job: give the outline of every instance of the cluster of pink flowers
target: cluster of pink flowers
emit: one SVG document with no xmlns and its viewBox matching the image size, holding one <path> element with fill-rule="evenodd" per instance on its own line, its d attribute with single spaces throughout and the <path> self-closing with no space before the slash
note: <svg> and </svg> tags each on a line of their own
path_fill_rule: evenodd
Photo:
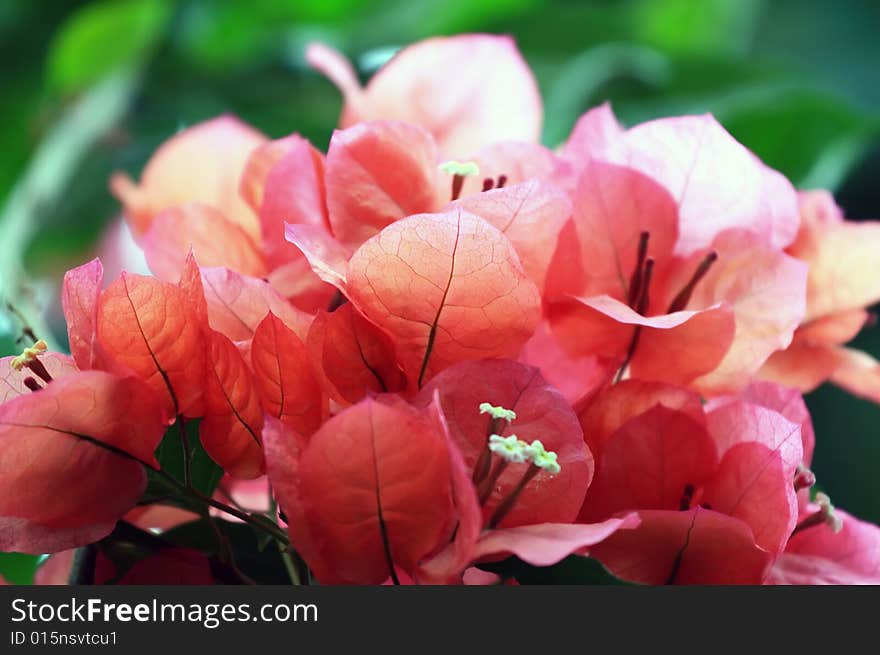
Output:
<svg viewBox="0 0 880 655">
<path fill-rule="evenodd" d="M 880 300 L 880 223 L 848 223 L 827 191 L 797 191 L 706 115 L 665 118 L 623 129 L 608 104 L 589 110 L 555 151 L 539 144 L 543 110 L 536 83 L 511 39 L 487 34 L 428 39 L 401 51 L 362 88 L 348 61 L 325 46 L 311 46 L 306 56 L 344 93 L 344 110 L 325 154 L 297 134 L 273 141 L 229 115 L 193 126 L 172 137 L 156 151 L 137 183 L 118 173 L 110 184 L 155 277 L 124 273 L 105 287 L 98 259 L 66 273 L 62 298 L 72 356 L 47 352 L 41 343 L 0 364 L 0 549 L 42 553 L 64 551 L 102 539 L 122 517 L 143 526 L 154 507 L 137 507 L 164 431 L 177 420 L 198 419 L 201 444 L 239 488 L 266 480 L 280 511 L 269 515 L 321 583 L 485 583 L 495 578 L 476 566 L 511 556 L 544 567 L 575 553 L 596 558 L 616 577 L 642 583 L 880 583 L 880 529 L 835 508 L 810 471 L 815 436 L 801 394 L 828 380 L 866 398 L 880 402 L 880 362 L 845 346 L 869 319 L 865 307 Z M 176 561 L 204 576 L 186 548 L 163 553 L 165 569 Z M 132 579 L 152 580 L 148 561 Z"/>
</svg>

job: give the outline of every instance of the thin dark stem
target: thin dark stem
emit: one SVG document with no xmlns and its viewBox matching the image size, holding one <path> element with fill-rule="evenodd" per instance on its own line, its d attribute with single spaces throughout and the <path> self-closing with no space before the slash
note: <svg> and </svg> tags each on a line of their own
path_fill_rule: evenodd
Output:
<svg viewBox="0 0 880 655">
<path fill-rule="evenodd" d="M 182 415 L 178 415 L 177 420 L 183 454 L 184 466 L 184 481 L 185 485 L 188 489 L 192 488 L 192 475 L 191 466 L 192 452 L 188 437 L 186 430 L 185 420 Z"/>
</svg>

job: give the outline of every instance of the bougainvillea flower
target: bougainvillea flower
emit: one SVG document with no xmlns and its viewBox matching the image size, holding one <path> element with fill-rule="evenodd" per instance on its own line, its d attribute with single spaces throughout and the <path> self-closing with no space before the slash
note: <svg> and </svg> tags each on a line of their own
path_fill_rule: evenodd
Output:
<svg viewBox="0 0 880 655">
<path fill-rule="evenodd" d="M 436 390 L 451 437 L 460 451 L 466 467 L 472 472 L 487 449 L 489 436 L 487 425 L 495 428 L 490 434 L 507 434 L 515 432 L 518 438 L 528 442 L 539 439 L 546 449 L 556 452 L 561 469 L 560 473 L 523 489 L 515 506 L 500 523 L 499 528 L 540 523 L 569 523 L 577 516 L 593 474 L 593 458 L 583 439 L 583 434 L 576 415 L 558 391 L 547 384 L 537 369 L 509 360 L 480 360 L 461 363 L 446 369 L 421 390 L 415 402 L 426 406 L 432 401 Z M 499 504 L 518 483 L 524 471 L 510 465 L 495 482 L 482 504 L 483 517 L 488 520 Z M 476 409 L 485 402 L 511 410 L 516 416 L 514 423 L 502 422 L 498 425 Z"/>
<path fill-rule="evenodd" d="M 476 421 L 462 415 L 455 431 L 475 426 L 477 437 L 463 436 L 474 456 L 468 465 L 444 419 L 440 398 L 441 391 L 461 411 L 446 384 L 435 385 L 419 399 L 419 409 L 390 394 L 365 399 L 337 414 L 309 439 L 300 437 L 272 418 L 267 418 L 264 436 L 270 480 L 289 523 L 292 542 L 322 583 L 462 583 L 462 576 L 474 561 L 496 560 L 512 554 L 538 564 L 555 563 L 571 553 L 582 553 L 614 532 L 638 524 L 634 516 L 616 517 L 592 526 L 544 522 L 538 504 L 559 520 L 571 520 L 589 482 L 589 455 L 580 438 L 576 418 L 559 394 L 542 382 L 535 370 L 513 362 L 487 362 L 485 372 L 515 373 L 516 381 L 502 383 L 502 396 L 518 401 L 526 433 L 545 427 L 547 440 L 562 445 L 561 453 L 547 451 L 537 439 L 529 446 L 527 458 L 510 465 L 519 469 L 520 484 L 502 477 L 497 464 L 507 460 L 498 456 L 482 489 L 472 478 L 479 457 L 471 441 L 487 449 L 486 423 L 494 414 L 480 413 L 480 403 L 469 408 Z M 499 480 L 495 494 L 506 489 L 506 499 L 492 499 L 488 513 L 482 506 Z M 492 406 L 495 415 L 513 418 L 512 410 Z M 461 364 L 461 372 L 470 382 L 474 365 Z M 555 482 L 552 478 L 570 463 L 572 471 Z M 520 442 L 512 435 L 506 438 L 517 449 Z M 419 476 L 412 476 L 412 466 L 418 461 Z M 461 383 L 465 379 L 456 374 L 449 382 Z M 493 445 L 504 438 L 494 434 Z M 514 398 L 519 387 L 523 398 Z"/>
<path fill-rule="evenodd" d="M 432 133 L 445 157 L 464 157 L 494 142 L 507 140 L 537 142 L 540 136 L 542 121 L 542 105 L 536 81 L 510 37 L 484 34 L 470 34 L 427 39 L 401 50 L 371 78 L 366 87 L 362 88 L 352 67 L 342 55 L 323 45 L 313 44 L 307 49 L 306 56 L 311 65 L 326 75 L 343 93 L 345 102 L 340 120 L 340 127 L 347 127 L 359 122 L 378 119 L 398 119 L 421 126 Z"/>
<path fill-rule="evenodd" d="M 409 379 L 418 386 L 446 367 L 459 361 L 489 357 L 515 356 L 534 331 L 540 316 L 540 298 L 535 285 L 525 276 L 516 253 L 507 237 L 481 218 L 458 209 L 442 214 L 425 214 L 408 217 L 389 226 L 358 249 L 347 264 L 345 294 L 369 320 L 387 332 L 394 341 L 399 362 Z"/>
<path fill-rule="evenodd" d="M 671 388 L 635 382 L 629 385 L 637 408 L 655 401 L 647 410 L 632 410 L 626 399 L 626 387 L 597 395 L 580 415 L 585 430 L 591 429 L 584 419 L 595 419 L 599 437 L 589 440 L 596 455 L 596 475 L 581 512 L 581 520 L 595 521 L 636 509 L 642 522 L 635 530 L 614 534 L 590 551 L 616 575 L 642 583 L 761 583 L 771 562 L 783 551 L 799 516 L 794 476 L 803 460 L 801 426 L 767 407 L 742 400 L 724 401 L 702 413 L 697 396 L 688 396 Z M 624 422 L 612 431 L 614 417 Z"/>
<path fill-rule="evenodd" d="M 835 531 L 833 526 L 826 522 L 811 526 L 792 535 L 784 552 L 776 561 L 767 579 L 769 584 L 825 584 L 842 585 L 865 584 L 880 585 L 880 527 L 864 522 L 840 510 L 836 510 L 840 522 L 840 530 Z M 819 511 L 818 505 L 810 505 L 805 508 L 804 516 Z"/>
<path fill-rule="evenodd" d="M 245 275 L 268 279 L 283 296 L 309 311 L 326 305 L 333 291 L 316 278 L 297 249 L 284 241 L 283 221 L 326 224 L 323 181 L 323 156 L 298 134 L 272 142 L 234 117 L 222 116 L 186 129 L 163 144 L 146 166 L 139 187 L 122 174 L 115 174 L 110 186 L 125 206 L 125 215 L 153 273 L 167 282 L 177 281 L 189 251 L 193 251 L 202 267 L 227 267 Z"/>
<path fill-rule="evenodd" d="M 280 319 L 270 312 L 256 328 L 250 350 L 254 384 L 264 411 L 278 419 L 300 434 L 309 435 L 315 432 L 328 415 L 329 410 L 325 393 L 312 368 L 308 351 L 304 342 Z"/>
<path fill-rule="evenodd" d="M 564 460 L 572 462 L 576 469 L 567 478 L 569 483 L 587 471 L 592 462 L 578 459 L 588 452 L 580 441 L 574 442 L 577 431 L 570 422 L 571 412 L 556 391 L 546 385 L 534 369 L 512 362 L 464 363 L 452 369 L 445 382 L 473 381 L 485 391 L 497 394 L 498 378 L 473 377 L 481 367 L 484 374 L 505 372 L 513 376 L 513 382 L 500 384 L 500 392 L 522 406 L 522 414 L 508 408 L 482 403 L 468 413 L 461 403 L 469 391 L 457 392 L 443 383 L 433 384 L 433 398 L 427 410 L 446 437 L 449 449 L 454 501 L 458 516 L 458 524 L 452 542 L 437 554 L 421 564 L 414 578 L 420 583 L 461 584 L 473 563 L 499 560 L 512 555 L 535 566 L 551 566 L 571 554 L 587 555 L 591 548 L 619 530 L 631 529 L 638 525 L 638 517 L 632 513 L 591 524 L 544 521 L 545 512 L 569 522 L 572 515 L 565 511 L 566 502 L 582 496 L 584 488 L 570 483 L 561 500 L 559 496 Z M 530 444 L 513 434 L 505 437 L 495 434 L 486 439 L 487 431 L 518 430 L 521 416 L 527 433 L 543 426 L 549 429 L 559 428 L 563 434 L 548 436 L 563 448 L 561 452 L 547 451 L 539 439 Z M 453 416 L 452 425 L 447 421 L 441 398 L 441 390 Z M 520 480 L 505 489 L 504 480 L 516 470 Z M 464 443 L 463 450 L 473 454 L 472 463 L 466 460 L 458 442 Z M 523 393 L 520 399 L 509 393 L 519 387 Z M 473 426 L 472 415 L 482 418 L 481 425 Z M 562 507 L 552 510 L 546 507 L 560 500 Z M 461 432 L 471 427 L 476 437 Z M 537 511 L 540 503 L 544 504 L 546 512 Z M 427 394 L 423 393 L 419 401 L 425 403 Z"/>
<path fill-rule="evenodd" d="M 632 377 L 692 386 L 708 394 L 743 388 L 772 352 L 787 345 L 804 312 L 805 265 L 766 243 L 766 238 L 750 230 L 735 228 L 717 232 L 705 246 L 682 257 L 683 205 L 662 186 L 637 169 L 592 159 L 585 163 L 574 193 L 574 218 L 563 231 L 548 274 L 545 295 L 551 324 L 560 343 L 573 355 L 593 355 L 617 360 L 621 377 L 627 370 Z"/>
<path fill-rule="evenodd" d="M 397 363 L 395 348 L 390 338 L 381 330 L 370 322 L 349 302 L 332 313 L 321 312 L 317 315 L 309 332 L 307 344 L 310 358 L 328 394 L 339 404 L 355 403 L 369 394 L 404 391 L 407 387 L 407 380 Z"/>
<path fill-rule="evenodd" d="M 98 540 L 110 532 L 118 519 L 137 503 L 146 486 L 145 466 L 158 467 L 153 454 L 169 422 L 158 397 L 148 385 L 134 377 L 122 377 L 100 371 L 67 371 L 56 379 L 40 370 L 41 383 L 30 376 L 33 367 L 20 373 L 33 382 L 24 384 L 30 391 L 21 395 L 10 395 L 0 406 L 0 482 L 3 489 L 0 502 L 0 550 L 38 553 L 53 552 L 83 545 Z M 9 359 L 3 359 L 0 365 L 9 366 Z"/>
<path fill-rule="evenodd" d="M 880 259 L 876 256 L 880 243 L 880 223 L 871 221 L 853 222 L 846 220 L 830 193 L 823 191 L 812 191 L 800 193 L 801 226 L 796 239 L 786 252 L 808 264 L 806 316 L 788 348 L 772 355 L 760 373 L 762 377 L 809 392 L 828 379 L 853 393 L 880 402 L 880 363 L 866 354 L 843 346 L 859 332 L 869 318 L 866 308 L 880 300 Z"/>
<path fill-rule="evenodd" d="M 164 210 L 191 203 L 197 203 L 210 207 L 254 237 L 260 236 L 256 215 L 239 195 L 239 180 L 249 157 L 254 149 L 266 141 L 266 137 L 232 116 L 225 115 L 185 129 L 164 143 L 154 154 L 142 172 L 140 184 L 136 184 L 124 174 L 118 173 L 111 178 L 111 190 L 124 203 L 126 216 L 136 236 L 141 236 L 149 229 L 157 215 Z"/>
<path fill-rule="evenodd" d="M 368 398 L 335 415 L 305 443 L 270 417 L 264 434 L 270 478 L 281 506 L 289 520 L 291 541 L 323 583 L 378 583 L 396 575 L 396 566 L 411 572 L 418 563 L 449 538 L 454 526 L 449 459 L 445 439 L 424 415 L 391 395 L 380 401 Z M 413 475 L 413 466 L 418 462 L 418 475 Z"/>
</svg>

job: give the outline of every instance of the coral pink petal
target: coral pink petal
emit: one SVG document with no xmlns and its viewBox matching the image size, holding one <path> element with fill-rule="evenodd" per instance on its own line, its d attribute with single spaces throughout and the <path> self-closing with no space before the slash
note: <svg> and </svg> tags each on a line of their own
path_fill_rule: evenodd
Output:
<svg viewBox="0 0 880 655">
<path fill-rule="evenodd" d="M 486 221 L 461 210 L 446 213 L 411 216 L 386 228 L 355 252 L 348 264 L 348 296 L 365 317 L 387 332 L 395 343 L 400 363 L 411 380 L 419 385 L 454 362 L 488 357 L 515 357 L 533 332 L 539 320 L 540 300 L 536 287 L 527 277 L 509 240 Z"/>
<path fill-rule="evenodd" d="M 328 414 L 327 400 L 312 370 L 306 346 L 300 338 L 277 317 L 270 312 L 256 328 L 251 347 L 251 360 L 254 385 L 265 411 L 285 423 L 300 434 L 309 435 L 316 431 Z"/>
<path fill-rule="evenodd" d="M 508 237 L 516 250 L 525 271 L 539 289 L 543 289 L 546 275 L 560 232 L 571 213 L 571 204 L 566 195 L 554 186 L 534 180 L 466 197 L 456 202 L 455 205 L 486 220 Z"/>
<path fill-rule="evenodd" d="M 578 408 L 579 420 L 583 429 L 585 439 L 599 462 L 609 439 L 624 423 L 658 405 L 685 414 L 697 423 L 705 424 L 705 420 L 700 397 L 695 393 L 682 388 L 662 383 L 629 379 L 603 389 Z"/>
<path fill-rule="evenodd" d="M 693 493 L 713 475 L 718 459 L 715 447 L 705 427 L 684 413 L 658 405 L 627 422 L 614 433 L 607 442 L 602 453 L 596 478 L 588 494 L 580 516 L 581 520 L 595 521 L 628 509 L 688 509 Z"/>
<path fill-rule="evenodd" d="M 757 371 L 774 351 L 789 347 L 795 330 L 803 318 L 805 309 L 806 266 L 801 262 L 772 248 L 762 245 L 754 234 L 741 230 L 732 230 L 719 236 L 712 244 L 719 258 L 697 286 L 691 298 L 691 306 L 704 307 L 720 302 L 728 303 L 736 315 L 736 331 L 730 348 L 716 369 L 696 381 L 695 386 L 707 395 L 739 391 L 745 387 Z"/>
<path fill-rule="evenodd" d="M 327 562 L 338 580 L 353 583 L 378 584 L 387 578 L 393 565 L 410 572 L 445 539 L 449 539 L 454 521 L 448 448 L 446 441 L 429 419 L 403 402 L 390 397 L 388 404 L 367 399 L 337 414 L 312 436 L 299 459 L 299 489 L 309 528 L 321 541 L 321 558 Z M 419 462 L 417 475 L 413 475 L 412 463 Z"/>
<path fill-rule="evenodd" d="M 86 544 L 108 534 L 117 520 L 134 506 L 145 489 L 146 477 L 142 464 L 158 466 L 153 454 L 166 429 L 167 421 L 158 398 L 148 386 L 134 377 L 123 378 L 100 371 L 88 371 L 66 376 L 52 382 L 43 390 L 11 399 L 0 406 L 0 479 L 6 491 L 0 499 L 0 550 L 36 553 L 54 552 Z"/>
<path fill-rule="evenodd" d="M 347 246 L 356 247 L 386 226 L 403 217 L 436 210 L 441 202 L 438 192 L 439 156 L 431 135 L 419 126 L 396 121 L 385 120 L 357 124 L 347 129 L 336 131 L 331 139 L 326 160 L 326 189 L 330 223 L 334 237 Z"/>
<path fill-rule="evenodd" d="M 386 334 L 362 316 L 349 302 L 332 313 L 319 313 L 313 322 L 307 340 L 307 344 L 311 360 L 331 396 L 338 402 L 345 404 L 355 403 L 370 394 L 404 391 L 407 387 L 407 379 L 397 364 L 394 345 Z"/>
</svg>

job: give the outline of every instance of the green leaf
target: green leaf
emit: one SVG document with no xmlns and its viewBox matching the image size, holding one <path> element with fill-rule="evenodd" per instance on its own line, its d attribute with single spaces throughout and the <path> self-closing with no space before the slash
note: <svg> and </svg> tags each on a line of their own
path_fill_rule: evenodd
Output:
<svg viewBox="0 0 880 655">
<path fill-rule="evenodd" d="M 835 189 L 841 184 L 852 167 L 859 159 L 878 132 L 878 118 L 846 103 L 837 97 L 805 89 L 790 89 L 768 94 L 753 93 L 719 113 L 719 118 L 733 135 L 756 153 L 768 165 L 781 171 L 798 187 Z"/>
<path fill-rule="evenodd" d="M 87 4 L 74 13 L 59 31 L 50 47 L 47 75 L 50 86 L 57 91 L 68 93 L 83 89 L 122 67 L 133 64 L 145 56 L 155 44 L 170 13 L 170 4 L 163 0 L 109 0 L 103 2 Z"/>
<path fill-rule="evenodd" d="M 504 578 L 515 578 L 520 584 L 529 585 L 626 585 L 631 584 L 613 576 L 598 560 L 581 556 L 572 555 L 553 566 L 545 567 L 536 567 L 528 564 L 514 557 L 495 563 L 478 565 L 481 569 L 495 573 Z"/>
<path fill-rule="evenodd" d="M 273 547 L 265 548 L 260 546 L 261 540 L 252 527 L 242 523 L 234 523 L 218 519 L 212 519 L 235 558 L 235 566 L 259 584 L 289 584 L 290 581 L 279 550 Z M 222 559 L 224 548 L 209 519 L 202 519 L 178 526 L 162 535 L 163 539 L 180 546 L 196 549 L 210 556 Z"/>
<path fill-rule="evenodd" d="M 193 487 L 202 494 L 210 497 L 214 492 L 223 475 L 223 470 L 211 459 L 202 446 L 198 435 L 200 419 L 185 421 L 187 438 L 191 452 L 190 468 Z M 185 480 L 185 466 L 179 424 L 178 422 L 167 431 L 155 453 L 157 459 L 162 470 L 181 482 Z M 147 491 L 162 496 L 165 491 L 166 487 L 160 487 L 157 491 L 155 487 Z"/>
<path fill-rule="evenodd" d="M 10 583 L 15 584 L 33 584 L 34 575 L 40 561 L 41 557 L 36 555 L 8 552 L 0 552 L 0 575 Z"/>
<path fill-rule="evenodd" d="M 635 34 L 642 41 L 660 48 L 666 52 L 680 54 L 724 52 L 741 52 L 747 47 L 763 5 L 762 0 L 702 0 L 698 3 L 691 0 L 641 0 L 634 5 L 633 24 Z"/>
</svg>

